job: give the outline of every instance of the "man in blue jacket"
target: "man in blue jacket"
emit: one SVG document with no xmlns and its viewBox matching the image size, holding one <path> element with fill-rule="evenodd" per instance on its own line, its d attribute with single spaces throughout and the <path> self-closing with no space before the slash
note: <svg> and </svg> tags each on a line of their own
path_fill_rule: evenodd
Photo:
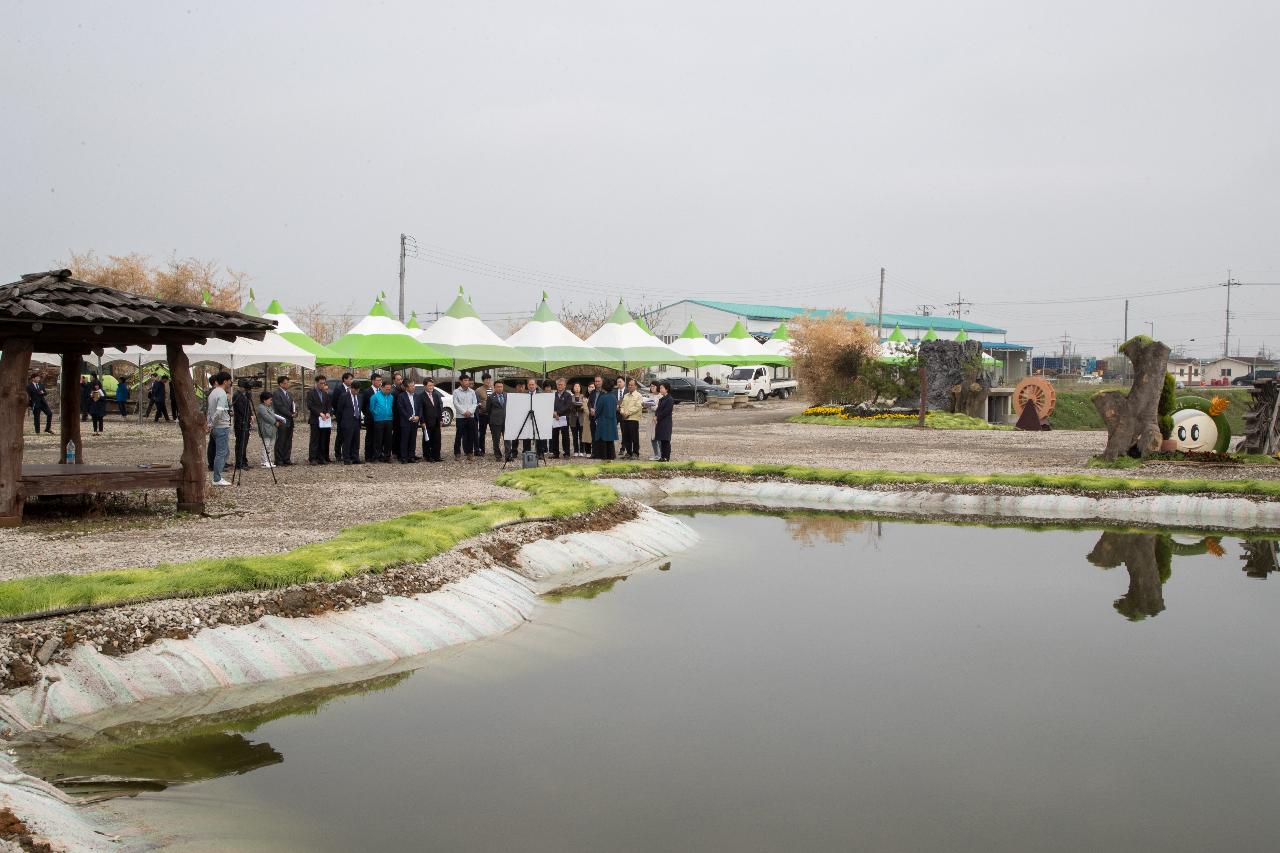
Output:
<svg viewBox="0 0 1280 853">
<path fill-rule="evenodd" d="M 392 438 L 394 415 L 394 399 L 390 380 L 384 379 L 375 393 L 370 396 L 369 403 L 372 430 L 371 453 L 366 456 L 366 461 L 390 463 L 392 455 Z"/>
</svg>

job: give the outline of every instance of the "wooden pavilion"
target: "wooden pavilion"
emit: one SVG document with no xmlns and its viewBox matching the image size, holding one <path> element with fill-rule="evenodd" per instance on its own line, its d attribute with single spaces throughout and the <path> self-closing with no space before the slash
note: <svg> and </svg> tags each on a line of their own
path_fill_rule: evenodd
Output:
<svg viewBox="0 0 1280 853">
<path fill-rule="evenodd" d="M 28 496 L 167 488 L 177 488 L 179 510 L 202 512 L 208 484 L 204 450 L 204 419 L 198 408 L 185 346 L 203 343 L 212 338 L 231 340 L 242 336 L 260 340 L 275 322 L 235 312 L 156 300 L 73 279 L 69 269 L 23 275 L 21 280 L 0 288 L 0 526 L 20 525 L 25 501 Z M 80 429 L 80 381 L 83 357 L 107 348 L 164 346 L 172 378 L 183 445 L 180 467 L 158 467 L 87 464 Z M 23 466 L 24 426 L 28 410 L 25 389 L 33 352 L 57 353 L 61 356 L 59 464 Z M 74 464 L 66 464 L 67 448 L 74 441 Z"/>
</svg>

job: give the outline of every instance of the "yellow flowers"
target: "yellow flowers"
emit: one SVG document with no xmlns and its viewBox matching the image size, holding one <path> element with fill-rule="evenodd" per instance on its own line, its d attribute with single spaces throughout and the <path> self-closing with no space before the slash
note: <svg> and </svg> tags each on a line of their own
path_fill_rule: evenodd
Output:
<svg viewBox="0 0 1280 853">
<path fill-rule="evenodd" d="M 871 415 L 847 414 L 841 406 L 814 406 L 805 410 L 802 414 L 806 416 L 833 416 L 857 423 L 873 421 L 911 421 L 917 419 L 917 415 L 897 413 L 879 413 Z"/>
<path fill-rule="evenodd" d="M 1215 417 L 1223 413 L 1229 407 L 1230 403 L 1228 399 L 1221 397 L 1215 396 L 1211 399 L 1208 412 L 1210 416 Z"/>
</svg>

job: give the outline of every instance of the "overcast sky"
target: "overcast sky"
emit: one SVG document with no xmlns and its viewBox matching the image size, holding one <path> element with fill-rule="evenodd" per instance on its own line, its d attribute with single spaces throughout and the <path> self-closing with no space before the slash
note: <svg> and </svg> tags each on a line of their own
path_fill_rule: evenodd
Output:
<svg viewBox="0 0 1280 853">
<path fill-rule="evenodd" d="M 213 258 L 250 274 L 261 304 L 276 296 L 289 308 L 318 300 L 363 314 L 380 288 L 395 296 L 399 233 L 411 233 L 433 260 L 408 260 L 408 303 L 420 312 L 443 308 L 463 284 L 486 319 L 531 312 L 544 288 L 555 306 L 597 299 L 666 303 L 689 297 L 866 309 L 887 266 L 886 311 L 972 300 L 969 319 L 1008 328 L 1008 339 L 1053 349 L 1066 331 L 1085 353 L 1101 353 L 1123 333 L 1122 302 L 1013 303 L 1183 289 L 1225 280 L 1280 282 L 1280 5 L 1275 2 L 938 3 L 564 2 L 341 3 L 1 2 L 0 111 L 0 259 L 4 280 L 56 264 L 72 250 Z M 1134 300 L 1128 326 L 1207 356 L 1222 349 L 1224 288 Z M 1280 286 L 1233 291 L 1241 347 L 1280 346 Z"/>
</svg>

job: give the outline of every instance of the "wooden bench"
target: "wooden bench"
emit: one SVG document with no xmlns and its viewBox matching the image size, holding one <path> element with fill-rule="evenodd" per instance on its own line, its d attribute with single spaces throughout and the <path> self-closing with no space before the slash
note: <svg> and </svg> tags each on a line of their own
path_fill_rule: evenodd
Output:
<svg viewBox="0 0 1280 853">
<path fill-rule="evenodd" d="M 136 465 L 45 464 L 23 464 L 21 480 L 22 493 L 26 497 L 49 495 L 67 495 L 159 489 L 176 489 L 182 480 L 182 468 L 176 464 L 143 468 Z"/>
</svg>

